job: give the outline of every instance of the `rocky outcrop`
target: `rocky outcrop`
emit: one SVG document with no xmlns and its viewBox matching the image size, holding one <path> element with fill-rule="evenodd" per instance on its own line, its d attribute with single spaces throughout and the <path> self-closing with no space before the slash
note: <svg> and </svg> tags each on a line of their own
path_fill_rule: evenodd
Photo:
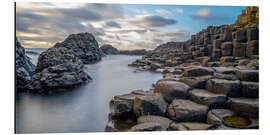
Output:
<svg viewBox="0 0 270 135">
<path fill-rule="evenodd" d="M 121 50 L 120 49 L 119 54 L 126 55 L 146 55 L 150 53 L 150 52 L 144 49 L 138 49 L 136 50 Z"/>
<path fill-rule="evenodd" d="M 102 46 L 99 48 L 103 51 L 102 52 L 108 55 L 114 55 L 119 54 L 119 50 L 115 48 L 111 45 L 108 45 L 106 44 Z"/>
<path fill-rule="evenodd" d="M 25 54 L 25 50 L 21 45 L 17 38 L 16 39 L 16 57 L 16 86 L 17 90 L 21 90 L 25 88 L 25 86 L 31 79 L 34 72 L 35 68 L 34 64 L 32 64 L 29 57 Z"/>
<path fill-rule="evenodd" d="M 163 78 L 155 83 L 151 89 L 151 93 L 158 96 L 136 96 L 137 102 L 136 104 L 132 98 L 133 104 L 133 110 L 127 107 L 131 115 L 137 117 L 137 125 L 142 128 L 141 124 L 152 122 L 157 124 L 145 124 L 144 126 L 152 130 L 165 130 L 169 131 L 174 130 L 197 130 L 220 129 L 258 129 L 259 107 L 259 54 L 258 50 L 259 46 L 258 37 L 259 33 L 259 29 L 253 15 L 257 14 L 257 7 L 248 7 L 238 19 L 235 24 L 229 25 L 211 26 L 191 36 L 191 39 L 184 42 L 170 42 L 160 45 L 149 54 L 131 63 L 130 66 L 135 66 L 138 70 L 143 71 L 148 70 L 152 72 L 158 72 L 163 74 Z M 149 117 L 144 115 L 159 115 L 157 118 L 152 117 L 144 118 L 144 122 L 140 122 L 140 117 Z M 167 118 L 171 119 L 171 124 L 167 128 L 168 122 Z M 157 129 L 152 127 L 160 127 Z M 167 108 L 164 107 L 168 104 Z"/>
<path fill-rule="evenodd" d="M 92 63 L 101 60 L 101 52 L 98 46 L 98 44 L 93 35 L 89 33 L 81 33 L 77 34 L 73 34 L 69 36 L 61 43 L 57 43 L 52 47 L 40 54 L 37 65 L 35 71 L 36 72 L 33 77 L 29 84 L 27 85 L 27 89 L 34 91 L 34 90 L 49 91 L 60 88 L 60 89 L 67 88 L 72 88 L 88 82 L 91 78 L 83 69 L 85 64 Z"/>
</svg>

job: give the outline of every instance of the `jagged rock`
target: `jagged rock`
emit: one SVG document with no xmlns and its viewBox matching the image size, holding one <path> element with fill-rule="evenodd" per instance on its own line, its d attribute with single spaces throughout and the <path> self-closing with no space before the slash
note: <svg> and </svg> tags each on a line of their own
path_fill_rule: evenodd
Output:
<svg viewBox="0 0 270 135">
<path fill-rule="evenodd" d="M 110 54 L 112 55 L 119 54 L 119 50 L 115 48 L 111 45 L 108 45 L 106 44 L 100 47 L 100 49 L 101 49 L 103 53 L 111 55 Z"/>
<path fill-rule="evenodd" d="M 145 115 L 140 117 L 137 119 L 137 122 L 138 124 L 143 123 L 151 122 L 160 124 L 162 127 L 162 131 L 166 131 L 169 126 L 172 122 L 173 121 L 165 117 L 150 115 Z"/>
<path fill-rule="evenodd" d="M 238 80 L 234 81 L 222 79 L 211 79 L 207 81 L 206 85 L 206 89 L 212 92 L 220 94 L 226 94 L 228 96 L 232 97 L 236 97 L 241 96 L 241 88 L 240 81 Z"/>
<path fill-rule="evenodd" d="M 224 74 L 235 74 L 236 70 L 234 68 L 228 67 L 213 67 L 214 70 L 219 73 Z"/>
<path fill-rule="evenodd" d="M 243 116 L 251 118 L 258 118 L 259 116 L 259 101 L 258 99 L 244 98 L 229 98 L 228 103 L 229 108 L 236 113 L 241 116 Z"/>
<path fill-rule="evenodd" d="M 16 86 L 17 90 L 21 90 L 24 89 L 26 84 L 30 82 L 31 79 L 35 69 L 33 68 L 35 68 L 34 64 L 32 64 L 29 58 L 25 53 L 25 50 L 21 45 L 17 38 L 16 39 L 16 72 Z"/>
<path fill-rule="evenodd" d="M 156 95 L 140 96 L 135 97 L 134 103 L 133 110 L 136 115 L 136 116 L 149 115 L 155 115 L 164 116 L 167 109 L 167 104 L 164 100 L 162 96 L 158 94 L 154 94 Z"/>
<path fill-rule="evenodd" d="M 186 99 L 188 94 L 188 92 L 190 88 L 189 86 L 181 82 L 173 81 L 167 81 L 163 80 L 165 81 L 158 81 L 155 86 L 154 92 L 156 93 L 160 93 L 168 103 L 170 103 L 175 99 Z"/>
<path fill-rule="evenodd" d="M 206 120 L 206 116 L 208 109 L 208 107 L 203 105 L 198 104 L 189 100 L 177 99 L 176 100 L 172 100 L 174 101 L 169 105 L 168 110 L 168 114 L 170 118 L 176 121 L 180 121 L 197 122 L 202 122 Z"/>
<path fill-rule="evenodd" d="M 222 94 L 215 94 L 202 89 L 195 89 L 191 91 L 190 92 L 189 96 L 190 100 L 191 100 L 199 104 L 207 105 L 210 109 L 226 108 L 224 107 L 226 107 L 226 103 L 227 99 L 226 95 Z"/>
<path fill-rule="evenodd" d="M 82 65 L 83 64 L 81 60 L 76 56 L 75 56 L 73 52 L 67 48 L 63 47 L 53 47 L 51 48 L 50 48 L 44 52 L 40 54 L 36 68 L 36 72 L 41 72 L 42 70 L 52 66 L 54 66 L 67 63 L 74 63 L 78 65 Z"/>
<path fill-rule="evenodd" d="M 163 131 L 163 128 L 161 124 L 152 122 L 148 122 L 144 123 L 138 124 L 134 126 L 129 130 L 132 131 Z"/>
<path fill-rule="evenodd" d="M 27 86 L 28 89 L 33 90 L 39 90 L 43 89 L 47 91 L 47 90 L 51 89 L 51 90 L 59 88 L 72 88 L 87 82 L 92 79 L 87 73 L 83 71 L 83 63 L 90 63 L 101 59 L 101 52 L 99 48 L 98 49 L 98 44 L 93 35 L 89 33 L 80 33 L 78 34 L 73 34 L 69 36 L 61 43 L 57 43 L 52 47 L 40 54 L 37 65 L 35 70 L 36 72 L 31 81 Z"/>
<path fill-rule="evenodd" d="M 233 42 L 233 56 L 236 57 L 245 57 L 246 55 L 246 49 L 247 43 L 241 43 L 235 40 Z"/>
<path fill-rule="evenodd" d="M 192 76 L 196 77 L 197 76 L 212 75 L 213 75 L 214 71 L 212 68 L 203 67 L 199 66 L 192 66 L 188 67 L 185 67 L 184 70 L 184 76 L 188 77 Z"/>
<path fill-rule="evenodd" d="M 98 42 L 96 41 L 94 36 L 90 33 L 80 33 L 76 34 L 72 34 L 67 37 L 62 43 L 56 43 L 55 48 L 62 47 L 74 52 L 72 53 L 79 58 L 84 64 L 88 64 L 93 62 L 101 60 L 101 51 L 99 48 Z"/>
<path fill-rule="evenodd" d="M 247 81 L 258 82 L 259 80 L 259 71 L 257 70 L 239 70 L 236 72 L 236 76 L 242 81 Z"/>
<path fill-rule="evenodd" d="M 258 98 L 259 96 L 259 83 L 257 82 L 250 82 L 242 81 L 241 84 L 242 85 L 242 89 L 243 97 L 254 98 Z"/>
<path fill-rule="evenodd" d="M 51 90 L 59 88 L 72 88 L 87 82 L 92 79 L 91 78 L 88 74 L 83 71 L 83 65 L 79 64 L 74 64 L 76 63 L 68 62 L 70 63 L 58 64 L 60 65 L 51 66 L 42 70 L 42 71 L 37 73 L 33 75 L 33 77 L 31 81 L 26 87 L 27 89 L 32 90 L 38 90 L 43 89 L 47 91 L 47 90 Z"/>
</svg>

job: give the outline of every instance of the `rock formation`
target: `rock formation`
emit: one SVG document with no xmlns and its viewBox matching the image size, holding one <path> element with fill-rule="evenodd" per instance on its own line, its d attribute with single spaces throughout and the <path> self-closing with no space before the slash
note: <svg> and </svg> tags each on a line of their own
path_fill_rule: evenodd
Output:
<svg viewBox="0 0 270 135">
<path fill-rule="evenodd" d="M 169 131 L 190 130 L 231 129 L 258 129 L 259 125 L 258 121 L 259 115 L 259 56 L 258 50 L 259 46 L 258 37 L 259 33 L 258 22 L 258 7 L 249 7 L 241 13 L 234 25 L 210 26 L 196 34 L 191 36 L 191 39 L 185 42 L 171 42 L 159 46 L 151 53 L 129 64 L 138 68 L 138 70 L 148 70 L 163 73 L 163 79 L 157 81 L 149 91 L 141 91 L 140 94 L 135 94 L 129 93 L 133 96 L 128 101 L 124 98 L 120 104 L 117 99 L 112 100 L 115 107 L 114 111 L 116 112 L 120 109 L 126 108 L 130 116 L 136 116 L 138 122 L 128 130 L 133 131 L 156 131 L 165 130 Z M 141 122 L 141 117 L 148 117 L 155 114 L 157 118 L 150 118 L 155 120 Z M 169 125 L 164 127 L 164 123 L 168 123 L 168 119 L 171 120 Z M 123 117 L 120 113 L 117 117 Z M 138 114 L 138 108 L 140 108 L 140 112 Z M 165 105 L 168 108 L 164 109 Z"/>
<path fill-rule="evenodd" d="M 102 46 L 99 48 L 103 51 L 102 52 L 108 55 L 112 55 L 119 54 L 119 50 L 115 48 L 111 45 L 108 45 L 106 44 Z"/>
<path fill-rule="evenodd" d="M 92 78 L 83 70 L 84 64 L 92 63 L 101 60 L 101 51 L 98 46 L 98 44 L 93 35 L 89 33 L 80 33 L 78 34 L 73 34 L 69 36 L 61 43 L 57 43 L 52 47 L 40 54 L 37 65 L 35 71 L 36 72 L 33 76 L 31 82 L 27 85 L 27 89 L 32 90 L 37 90 L 48 91 L 60 88 L 72 88 L 87 82 Z"/>
<path fill-rule="evenodd" d="M 25 86 L 31 79 L 35 69 L 35 67 L 31 62 L 29 57 L 25 55 L 25 50 L 21 45 L 17 38 L 16 39 L 16 84 L 17 90 L 21 90 L 25 88 Z"/>
<path fill-rule="evenodd" d="M 136 50 L 120 50 L 119 54 L 126 55 L 146 55 L 150 52 L 144 49 L 138 49 Z"/>
</svg>

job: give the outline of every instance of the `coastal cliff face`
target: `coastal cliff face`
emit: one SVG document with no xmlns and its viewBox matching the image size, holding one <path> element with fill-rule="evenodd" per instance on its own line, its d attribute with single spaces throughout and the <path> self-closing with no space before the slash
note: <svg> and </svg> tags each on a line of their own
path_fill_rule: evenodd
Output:
<svg viewBox="0 0 270 135">
<path fill-rule="evenodd" d="M 92 63 L 101 60 L 101 50 L 100 50 L 97 42 L 92 34 L 88 33 L 80 33 L 78 34 L 73 34 L 69 36 L 61 43 L 57 43 L 51 48 L 40 54 L 37 65 L 35 71 L 36 71 L 31 81 L 27 86 L 27 90 L 53 90 L 59 88 L 72 88 L 87 82 L 92 79 L 83 69 L 85 64 Z"/>
<path fill-rule="evenodd" d="M 31 63 L 30 58 L 26 56 L 25 51 L 25 50 L 21 45 L 17 38 L 16 39 L 16 86 L 18 90 L 20 90 L 24 88 L 26 84 L 30 81 L 34 72 L 35 67 L 34 64 Z"/>
</svg>

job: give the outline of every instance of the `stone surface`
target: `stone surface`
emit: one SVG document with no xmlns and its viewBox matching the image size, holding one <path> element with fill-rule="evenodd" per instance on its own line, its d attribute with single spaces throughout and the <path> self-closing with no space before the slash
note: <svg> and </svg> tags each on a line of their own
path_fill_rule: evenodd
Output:
<svg viewBox="0 0 270 135">
<path fill-rule="evenodd" d="M 214 78 L 219 79 L 232 80 L 238 80 L 238 79 L 235 75 L 231 74 L 224 74 L 218 73 L 214 73 Z"/>
<path fill-rule="evenodd" d="M 206 89 L 214 93 L 222 94 L 226 94 L 228 96 L 233 97 L 237 97 L 241 96 L 242 92 L 241 94 L 241 88 L 240 81 L 236 80 L 235 81 L 222 79 L 211 79 L 207 81 L 206 85 Z"/>
<path fill-rule="evenodd" d="M 209 109 L 212 109 L 225 108 L 226 106 L 227 97 L 225 95 L 221 94 L 215 94 L 202 89 L 195 89 L 191 91 L 190 92 L 189 96 L 190 100 L 191 100 L 199 104 L 201 104 L 205 105 L 209 107 Z"/>
<path fill-rule="evenodd" d="M 226 74 L 235 74 L 236 70 L 234 68 L 230 67 L 213 67 L 214 70 L 219 73 Z"/>
<path fill-rule="evenodd" d="M 236 115 L 235 113 L 230 110 L 226 109 L 212 109 L 214 110 L 210 110 L 207 115 L 207 123 L 212 124 L 217 124 L 221 125 L 223 122 L 223 118 L 227 116 L 232 116 Z"/>
<path fill-rule="evenodd" d="M 242 89 L 243 97 L 252 98 L 259 98 L 259 83 L 255 82 L 250 82 L 242 81 L 241 84 L 242 85 Z"/>
<path fill-rule="evenodd" d="M 210 76 L 201 76 L 199 77 L 183 77 L 179 78 L 179 81 L 184 83 L 188 85 L 192 88 L 204 89 L 207 81 L 208 80 L 214 77 Z"/>
<path fill-rule="evenodd" d="M 185 67 L 184 70 L 184 76 L 188 77 L 192 76 L 196 77 L 197 76 L 212 75 L 213 75 L 214 71 L 212 68 L 203 67 L 199 66 L 192 66 L 188 67 Z"/>
<path fill-rule="evenodd" d="M 184 121 L 193 122 L 203 122 L 206 120 L 206 116 L 208 109 L 208 107 L 203 105 L 198 104 L 189 100 L 177 99 L 178 100 L 173 100 L 173 102 L 169 105 L 168 110 L 168 114 L 170 118 L 176 121 L 177 121 L 186 122 Z"/>
<path fill-rule="evenodd" d="M 167 130 L 169 126 L 172 122 L 173 121 L 165 117 L 150 115 L 143 115 L 145 116 L 140 116 L 137 120 L 137 122 L 138 124 L 143 123 L 151 122 L 155 123 L 159 123 L 162 127 L 162 130 L 165 131 Z"/>
<path fill-rule="evenodd" d="M 181 82 L 166 80 L 162 81 L 158 81 L 155 86 L 154 92 L 156 93 L 160 93 L 168 103 L 170 103 L 175 99 L 186 99 L 188 94 L 188 92 L 190 88 L 189 86 Z"/>
<path fill-rule="evenodd" d="M 144 123 L 138 124 L 134 126 L 129 130 L 132 131 L 163 131 L 162 125 L 158 123 L 151 122 L 148 122 Z"/>
<path fill-rule="evenodd" d="M 251 118 L 258 118 L 259 116 L 259 101 L 258 99 L 244 98 L 231 98 L 228 100 L 228 104 L 229 108 L 239 115 L 241 116 L 245 116 Z"/>
<path fill-rule="evenodd" d="M 35 68 L 34 64 L 32 64 L 29 57 L 25 54 L 25 50 L 21 45 L 17 38 L 16 39 L 16 55 L 15 53 L 16 59 L 16 86 L 17 90 L 21 90 L 24 89 L 27 84 L 28 83 L 29 83 L 34 73 Z"/>
<path fill-rule="evenodd" d="M 161 95 L 157 94 L 149 96 L 143 96 L 135 97 L 134 103 L 133 110 L 136 115 L 136 116 L 149 115 L 155 115 L 164 116 L 166 112 L 167 108 L 167 104 Z"/>
<path fill-rule="evenodd" d="M 236 72 L 236 76 L 242 81 L 247 81 L 258 82 L 259 80 L 259 71 L 257 70 L 239 70 Z"/>
</svg>

